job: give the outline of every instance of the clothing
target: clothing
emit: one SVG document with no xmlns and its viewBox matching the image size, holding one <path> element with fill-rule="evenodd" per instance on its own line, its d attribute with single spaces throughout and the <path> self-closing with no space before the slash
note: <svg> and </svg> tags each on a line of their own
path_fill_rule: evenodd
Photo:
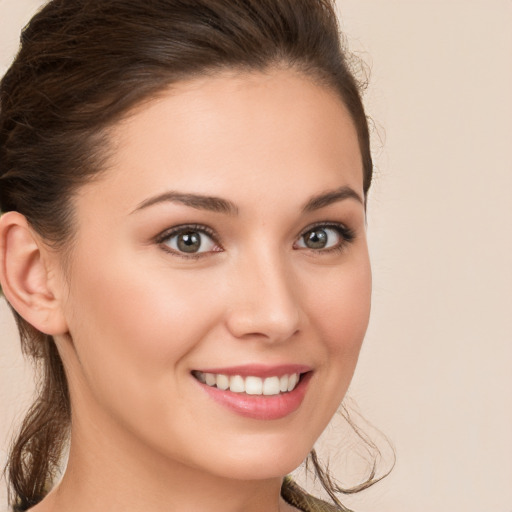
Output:
<svg viewBox="0 0 512 512">
<path fill-rule="evenodd" d="M 286 477 L 281 488 L 281 495 L 286 502 L 303 512 L 340 512 L 340 508 L 336 506 L 323 501 L 308 494 L 297 484 L 289 477 Z"/>
<path fill-rule="evenodd" d="M 297 484 L 289 477 L 286 477 L 281 488 L 281 495 L 286 502 L 303 512 L 340 512 L 339 508 L 323 501 L 308 494 Z"/>
</svg>

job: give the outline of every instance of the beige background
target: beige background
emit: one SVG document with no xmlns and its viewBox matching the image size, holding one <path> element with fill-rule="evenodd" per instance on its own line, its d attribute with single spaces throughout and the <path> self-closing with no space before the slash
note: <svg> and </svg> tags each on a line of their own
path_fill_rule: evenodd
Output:
<svg viewBox="0 0 512 512">
<path fill-rule="evenodd" d="M 365 416 L 391 439 L 398 455 L 394 473 L 377 486 L 346 501 L 359 512 L 512 512 L 512 155 L 512 2 L 508 0 L 338 0 L 350 46 L 372 67 L 371 84 L 366 97 L 369 112 L 375 123 L 376 180 L 369 211 L 369 231 L 374 272 L 373 318 L 350 394 Z M 4 303 L 0 308 L 0 462 L 4 461 L 8 435 L 29 395 L 31 375 L 21 360 L 13 325 Z M 5 69 L 16 50 L 19 29 L 41 2 L 34 0 L 0 0 L 0 73 Z M 336 445 L 336 427 L 329 434 L 328 446 Z"/>
</svg>

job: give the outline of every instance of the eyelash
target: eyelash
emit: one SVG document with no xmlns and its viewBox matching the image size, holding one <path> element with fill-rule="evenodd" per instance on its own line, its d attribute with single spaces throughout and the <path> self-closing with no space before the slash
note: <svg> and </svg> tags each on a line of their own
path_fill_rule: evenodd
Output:
<svg viewBox="0 0 512 512">
<path fill-rule="evenodd" d="M 206 234 L 216 245 L 221 246 L 215 233 L 212 229 L 207 226 L 199 224 L 189 224 L 174 227 L 166 230 L 155 238 L 155 242 L 162 247 L 162 249 L 170 254 L 186 259 L 198 259 L 208 255 L 212 252 L 222 252 L 222 250 L 216 251 L 209 251 L 197 253 L 183 253 L 170 248 L 164 242 L 180 234 L 188 231 Z M 337 223 L 320 222 L 309 226 L 301 232 L 297 239 L 300 240 L 308 233 L 316 229 L 331 229 L 337 232 L 341 239 L 339 243 L 332 247 L 325 249 L 308 249 L 313 253 L 319 253 L 324 254 L 342 252 L 348 244 L 352 243 L 355 238 L 355 232 L 343 224 Z M 300 250 L 300 247 L 295 250 Z"/>
<path fill-rule="evenodd" d="M 177 251 L 167 246 L 164 242 L 177 235 L 187 232 L 196 232 L 204 234 L 211 238 L 216 245 L 221 246 L 213 230 L 207 226 L 199 224 L 188 224 L 174 227 L 166 230 L 155 238 L 155 242 L 162 247 L 162 249 L 170 254 L 190 260 L 191 259 L 198 259 L 211 253 L 212 251 L 197 253 L 190 253 L 188 254 Z M 222 252 L 220 251 L 213 251 L 215 252 Z"/>
<path fill-rule="evenodd" d="M 355 232 L 351 229 L 343 224 L 339 223 L 325 222 L 321 222 L 309 226 L 304 230 L 302 231 L 297 240 L 301 239 L 308 233 L 316 229 L 331 229 L 337 232 L 341 239 L 339 243 L 332 247 L 324 249 L 310 249 L 310 251 L 316 255 L 322 254 L 337 253 L 341 252 L 346 249 L 347 245 L 353 242 L 356 236 Z"/>
</svg>

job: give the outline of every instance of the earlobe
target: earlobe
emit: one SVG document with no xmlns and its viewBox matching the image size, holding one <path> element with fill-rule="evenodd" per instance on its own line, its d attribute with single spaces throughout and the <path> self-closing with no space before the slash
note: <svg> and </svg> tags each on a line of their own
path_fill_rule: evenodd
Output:
<svg viewBox="0 0 512 512">
<path fill-rule="evenodd" d="M 55 283 L 51 282 L 49 270 L 46 259 L 47 254 L 41 246 L 41 242 L 29 225 L 25 217 L 17 212 L 7 212 L 0 217 L 0 280 L 5 297 L 17 312 L 28 322 L 41 332 L 51 335 L 67 333 L 67 327 L 61 306 L 55 292 Z"/>
</svg>

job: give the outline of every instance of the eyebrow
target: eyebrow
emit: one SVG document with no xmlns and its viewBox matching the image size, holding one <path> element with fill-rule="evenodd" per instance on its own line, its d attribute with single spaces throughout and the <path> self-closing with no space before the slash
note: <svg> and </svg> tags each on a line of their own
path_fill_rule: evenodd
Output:
<svg viewBox="0 0 512 512">
<path fill-rule="evenodd" d="M 131 213 L 134 213 L 160 203 L 167 202 L 172 202 L 182 204 L 197 209 L 233 215 L 237 215 L 239 211 L 237 206 L 233 202 L 219 197 L 177 192 L 173 191 L 168 191 L 145 200 L 136 207 Z M 350 187 L 344 186 L 337 189 L 325 192 L 315 196 L 308 200 L 302 209 L 305 214 L 328 206 L 336 202 L 348 199 L 354 199 L 364 205 L 364 201 L 358 193 Z"/>
<path fill-rule="evenodd" d="M 336 202 L 348 199 L 354 199 L 361 203 L 364 207 L 365 203 L 360 195 L 353 189 L 347 186 L 344 186 L 337 189 L 325 192 L 315 196 L 308 200 L 303 209 L 305 213 L 314 211 L 330 205 Z"/>
<path fill-rule="evenodd" d="M 224 213 L 234 215 L 238 214 L 238 207 L 233 203 L 227 200 L 217 197 L 168 191 L 159 195 L 149 198 L 138 205 L 132 213 L 136 212 L 162 202 L 171 202 L 178 203 L 197 209 L 210 211 L 220 213 Z"/>
</svg>

